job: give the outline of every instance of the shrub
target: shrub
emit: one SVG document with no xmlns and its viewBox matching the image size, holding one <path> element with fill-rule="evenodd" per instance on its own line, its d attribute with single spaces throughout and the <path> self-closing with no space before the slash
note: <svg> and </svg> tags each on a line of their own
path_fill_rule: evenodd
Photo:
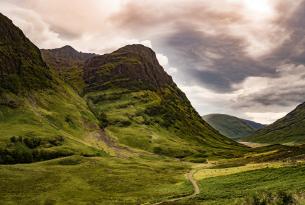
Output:
<svg viewBox="0 0 305 205">
<path fill-rule="evenodd" d="M 99 113 L 98 117 L 99 123 L 100 128 L 104 129 L 105 128 L 109 125 L 109 121 L 106 114 L 104 112 L 100 112 L 102 113 Z"/>
<path fill-rule="evenodd" d="M 53 137 L 49 139 L 48 140 L 49 143 L 54 146 L 58 146 L 63 144 L 64 142 L 64 137 L 62 136 L 56 136 L 54 137 Z"/>
<path fill-rule="evenodd" d="M 207 159 L 203 158 L 197 158 L 195 159 L 191 159 L 188 161 L 195 163 L 207 163 Z"/>
<path fill-rule="evenodd" d="M 71 115 L 70 117 L 69 115 L 65 117 L 65 122 L 69 124 L 70 127 L 75 128 L 76 127 L 73 121 Z"/>
<path fill-rule="evenodd" d="M 26 146 L 26 145 L 19 142 L 17 142 L 15 147 L 10 154 L 14 158 L 15 162 L 20 163 L 28 163 L 33 162 L 32 150 Z"/>
<path fill-rule="evenodd" d="M 122 121 L 117 121 L 115 122 L 117 126 L 122 127 L 127 127 L 131 125 L 131 122 L 127 120 L 120 120 Z"/>
<path fill-rule="evenodd" d="M 36 147 L 40 146 L 41 140 L 41 138 L 39 137 L 28 137 L 23 140 L 23 141 L 26 146 L 32 149 L 36 148 Z"/>
</svg>

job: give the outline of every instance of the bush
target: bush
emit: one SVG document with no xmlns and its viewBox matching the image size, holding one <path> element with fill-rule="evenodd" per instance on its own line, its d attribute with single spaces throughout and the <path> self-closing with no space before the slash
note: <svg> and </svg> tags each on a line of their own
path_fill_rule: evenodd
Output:
<svg viewBox="0 0 305 205">
<path fill-rule="evenodd" d="M 56 136 L 47 140 L 51 145 L 55 146 L 59 146 L 63 144 L 64 142 L 64 137 L 60 136 Z"/>
<path fill-rule="evenodd" d="M 102 113 L 99 113 L 98 117 L 99 123 L 99 127 L 103 129 L 107 127 L 109 125 L 109 121 L 106 114 L 104 112 L 100 112 Z"/>
<path fill-rule="evenodd" d="M 23 141 L 26 146 L 32 149 L 36 148 L 36 147 L 40 146 L 41 140 L 41 138 L 39 137 L 28 137 L 23 140 Z"/>
<path fill-rule="evenodd" d="M 155 147 L 154 146 L 153 151 L 154 153 L 159 155 L 163 155 L 173 157 L 180 159 L 182 159 L 191 155 L 192 155 L 192 152 L 188 150 L 183 150 L 167 148 Z"/>
<path fill-rule="evenodd" d="M 116 121 L 115 124 L 120 127 L 127 127 L 131 125 L 131 122 L 127 120 L 122 120 L 120 121 Z"/>
<path fill-rule="evenodd" d="M 69 115 L 65 117 L 65 122 L 69 124 L 70 127 L 75 128 L 76 127 L 73 121 L 71 115 L 70 117 Z"/>
<path fill-rule="evenodd" d="M 207 163 L 207 159 L 203 158 L 197 158 L 195 159 L 191 159 L 188 161 L 195 163 Z"/>
</svg>

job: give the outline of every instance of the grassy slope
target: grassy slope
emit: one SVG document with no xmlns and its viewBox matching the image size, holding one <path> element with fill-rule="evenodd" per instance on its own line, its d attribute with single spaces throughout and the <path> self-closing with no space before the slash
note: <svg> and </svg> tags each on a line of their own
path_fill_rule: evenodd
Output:
<svg viewBox="0 0 305 205">
<path fill-rule="evenodd" d="M 305 165 L 301 165 L 296 167 L 268 168 L 261 169 L 252 171 L 248 171 L 240 173 L 229 175 L 209 178 L 205 179 L 200 182 L 200 186 L 202 191 L 199 197 L 194 200 L 197 202 L 201 202 L 197 204 L 241 204 L 241 201 L 244 201 L 244 198 L 249 198 L 250 201 L 252 196 L 258 193 L 262 193 L 266 192 L 275 194 L 281 192 L 296 193 L 305 190 L 304 179 L 303 174 L 305 170 Z M 259 198 L 262 199 L 262 194 L 258 194 Z"/>
<path fill-rule="evenodd" d="M 157 65 L 152 64 L 141 55 L 128 49 L 139 48 L 153 56 L 153 52 L 144 47 L 133 45 L 122 49 L 111 54 L 100 57 L 96 57 L 92 62 L 103 62 L 100 64 L 96 63 L 97 71 L 93 75 L 92 71 L 88 71 L 89 75 L 87 78 L 90 83 L 85 96 L 88 101 L 91 108 L 98 117 L 106 119 L 100 119 L 107 122 L 105 126 L 107 133 L 120 143 L 136 148 L 164 155 L 195 161 L 203 161 L 207 156 L 230 157 L 243 153 L 246 149 L 235 142 L 218 134 L 215 130 L 202 120 L 198 114 L 192 107 L 188 100 L 172 81 L 166 84 L 156 88 L 147 81 L 143 84 L 142 80 L 134 79 L 132 75 L 133 70 L 139 69 L 139 72 L 148 67 L 152 69 Z M 168 74 L 163 73 L 158 75 L 153 83 Z M 157 69 L 162 69 L 158 64 Z M 115 70 L 120 70 L 117 74 Z M 104 59 L 107 59 L 106 64 Z"/>
<path fill-rule="evenodd" d="M 0 198 L 1 204 L 41 204 L 125 204 L 142 204 L 146 202 L 158 201 L 165 198 L 173 196 L 188 194 L 192 192 L 192 188 L 189 182 L 187 182 L 183 174 L 185 173 L 188 166 L 180 162 L 176 162 L 160 159 L 122 159 L 105 157 L 103 158 L 88 158 L 73 156 L 49 161 L 23 165 L 0 165 L 0 187 L 1 193 Z"/>
<path fill-rule="evenodd" d="M 217 130 L 222 134 L 233 139 L 243 138 L 252 134 L 257 130 L 257 127 L 253 127 L 248 123 L 242 119 L 232 116 L 221 114 L 213 114 L 209 115 L 203 116 L 203 119 L 208 122 L 211 126 Z"/>
<path fill-rule="evenodd" d="M 36 91 L 31 93 L 31 96 L 18 97 L 12 94 L 6 94 L 8 100 L 13 100 L 18 101 L 19 106 L 16 108 L 12 108 L 0 105 L 0 148 L 4 148 L 9 145 L 11 137 L 15 136 L 30 137 L 37 137 L 43 140 L 51 139 L 60 136 L 64 137 L 64 143 L 60 146 L 49 148 L 45 147 L 46 150 L 52 149 L 69 151 L 75 153 L 92 154 L 100 152 L 98 146 L 89 143 L 89 139 L 97 135 L 98 131 L 99 131 L 98 122 L 94 116 L 89 110 L 85 101 L 81 98 L 70 88 L 64 85 L 62 86 L 60 91 L 52 90 Z"/>
<path fill-rule="evenodd" d="M 0 61 L 2 62 L 0 70 L 0 162 L 13 162 L 12 158 L 20 158 L 19 162 L 31 161 L 32 154 L 36 159 L 41 158 L 56 157 L 56 155 L 67 155 L 75 153 L 84 154 L 94 154 L 98 153 L 103 154 L 97 147 L 85 142 L 90 138 L 94 138 L 99 130 L 98 121 L 88 108 L 86 102 L 72 89 L 61 80 L 56 73 L 49 69 L 43 61 L 39 49 L 26 38 L 20 29 L 15 26 L 9 19 L 0 14 Z M 24 156 L 28 156 L 26 160 L 22 159 Z"/>
<path fill-rule="evenodd" d="M 298 105 L 298 107 L 283 118 L 253 134 L 252 136 L 243 139 L 243 140 L 251 142 L 263 143 L 274 144 L 280 143 L 285 144 L 305 144 L 305 125 L 304 127 L 305 119 L 305 104 Z"/>
</svg>

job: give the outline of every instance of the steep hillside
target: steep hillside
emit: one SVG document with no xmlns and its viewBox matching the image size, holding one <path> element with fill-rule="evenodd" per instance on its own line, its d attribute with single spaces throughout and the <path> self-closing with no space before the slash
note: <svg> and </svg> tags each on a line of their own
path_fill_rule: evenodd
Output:
<svg viewBox="0 0 305 205">
<path fill-rule="evenodd" d="M 79 52 L 70 46 L 63 46 L 65 47 L 54 49 L 42 49 L 41 52 L 44 60 L 48 65 L 51 68 L 55 69 L 59 74 L 62 79 L 69 84 L 76 90 L 80 93 L 84 87 L 83 74 L 83 68 L 85 61 L 92 57 L 96 56 L 95 54 L 85 53 Z"/>
<path fill-rule="evenodd" d="M 222 114 L 212 114 L 204 116 L 203 115 L 203 119 L 207 122 L 214 128 L 220 132 L 222 134 L 230 138 L 235 139 L 236 139 L 248 136 L 252 134 L 259 129 L 263 128 L 265 126 L 264 125 L 251 121 L 238 118 L 233 116 Z"/>
<path fill-rule="evenodd" d="M 291 112 L 281 119 L 266 127 L 258 131 L 251 136 L 244 139 L 243 140 L 251 142 L 265 143 L 274 144 L 280 143 L 285 144 L 283 143 L 294 144 L 304 144 L 305 142 L 305 103 L 298 106 Z"/>
<path fill-rule="evenodd" d="M 239 150 L 245 149 L 235 142 L 221 135 L 206 123 L 193 108 L 183 92 L 178 88 L 171 78 L 158 63 L 155 53 L 149 48 L 139 45 L 128 45 L 110 54 L 93 57 L 86 62 L 84 75 L 86 86 L 84 90 L 85 97 L 88 101 L 89 105 L 101 122 L 101 126 L 106 129 L 108 135 L 116 139 L 119 143 L 158 154 L 193 160 L 202 160 L 209 155 L 220 156 L 225 156 L 240 155 Z"/>
<path fill-rule="evenodd" d="M 75 154 L 95 155 L 104 152 L 89 143 L 89 139 L 99 135 L 99 131 L 98 122 L 93 114 L 89 110 L 85 101 L 81 98 L 68 86 L 50 69 L 46 65 L 43 61 L 39 49 L 26 38 L 20 29 L 13 25 L 12 21 L 0 14 L 0 108 L 0 163 L 16 163 L 37 161 Z"/>
<path fill-rule="evenodd" d="M 16 94 L 26 91 L 28 89 L 42 89 L 51 87 L 52 77 L 49 70 L 46 66 L 42 59 L 38 48 L 36 47 L 25 37 L 20 29 L 14 26 L 10 20 L 1 14 L 0 15 L 0 92 L 9 91 Z"/>
</svg>

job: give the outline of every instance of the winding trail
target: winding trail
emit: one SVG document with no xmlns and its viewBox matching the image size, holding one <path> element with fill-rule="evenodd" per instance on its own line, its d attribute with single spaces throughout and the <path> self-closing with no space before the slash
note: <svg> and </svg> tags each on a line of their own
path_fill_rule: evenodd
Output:
<svg viewBox="0 0 305 205">
<path fill-rule="evenodd" d="M 185 199 L 189 199 L 194 197 L 200 193 L 200 189 L 197 182 L 194 178 L 193 176 L 197 170 L 194 170 L 190 171 L 190 172 L 186 174 L 186 178 L 192 183 L 194 191 L 193 192 L 191 195 L 184 196 L 175 198 L 169 199 L 159 202 L 152 204 L 153 205 L 162 205 L 163 203 L 170 202 L 174 202 L 179 201 Z"/>
</svg>

